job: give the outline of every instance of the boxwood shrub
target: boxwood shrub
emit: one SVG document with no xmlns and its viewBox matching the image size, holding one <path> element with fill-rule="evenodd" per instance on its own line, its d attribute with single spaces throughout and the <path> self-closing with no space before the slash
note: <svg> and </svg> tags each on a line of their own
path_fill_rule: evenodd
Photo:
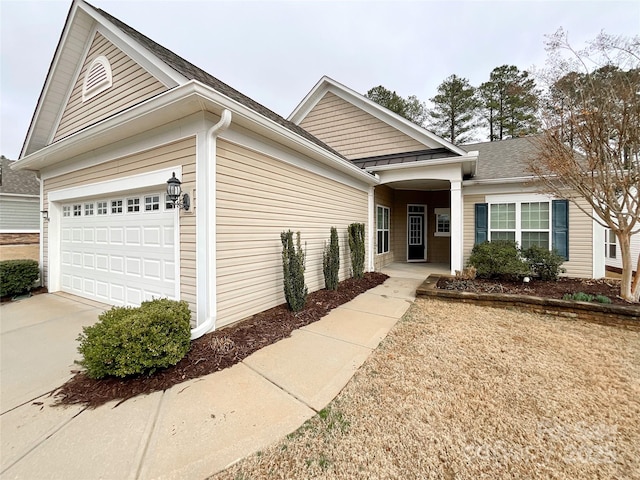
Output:
<svg viewBox="0 0 640 480">
<path fill-rule="evenodd" d="M 10 260 L 0 261 L 0 296 L 9 296 L 18 295 L 29 291 L 34 283 L 39 277 L 39 265 L 37 261 L 28 259 L 23 259 L 19 260 Z"/>
<path fill-rule="evenodd" d="M 83 332 L 77 339 L 80 343 L 78 350 L 83 357 L 78 363 L 84 367 L 88 376 L 94 380 L 109 376 L 122 377 L 154 373 L 157 369 L 164 368 L 177 364 L 187 353 L 190 347 L 190 319 L 191 315 L 188 305 L 185 301 L 175 301 L 167 299 L 155 299 L 142 303 L 139 308 L 123 307 L 115 307 L 101 314 L 96 324 L 83 328 Z"/>
<path fill-rule="evenodd" d="M 507 280 L 516 280 L 530 274 L 529 266 L 521 255 L 517 243 L 513 241 L 503 240 L 494 241 L 481 243 L 474 246 L 468 261 L 468 266 L 472 266 L 476 268 L 477 276 L 481 278 L 495 278 Z"/>
<path fill-rule="evenodd" d="M 526 260 L 533 274 L 543 280 L 557 280 L 560 274 L 567 271 L 561 266 L 565 259 L 557 253 L 557 249 L 550 250 L 534 245 L 521 252 Z"/>
</svg>

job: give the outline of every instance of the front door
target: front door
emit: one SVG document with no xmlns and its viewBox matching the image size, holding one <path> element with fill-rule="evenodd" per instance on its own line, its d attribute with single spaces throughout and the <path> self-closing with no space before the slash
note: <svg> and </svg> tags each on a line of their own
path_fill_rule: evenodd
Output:
<svg viewBox="0 0 640 480">
<path fill-rule="evenodd" d="M 426 229 L 425 220 L 426 220 L 425 213 L 426 209 L 425 206 L 419 205 L 408 205 L 408 211 L 407 224 L 408 234 L 407 261 L 412 262 L 426 261 L 426 242 L 425 233 Z"/>
</svg>

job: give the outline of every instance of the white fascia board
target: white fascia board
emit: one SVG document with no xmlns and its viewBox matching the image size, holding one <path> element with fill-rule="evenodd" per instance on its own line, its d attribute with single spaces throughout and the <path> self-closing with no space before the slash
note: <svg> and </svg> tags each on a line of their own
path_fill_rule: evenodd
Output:
<svg viewBox="0 0 640 480">
<path fill-rule="evenodd" d="M 94 12 L 93 15 L 100 23 L 96 30 L 101 34 L 166 86 L 171 89 L 176 86 L 187 82 L 189 79 L 184 76 L 159 59 L 151 52 L 134 39 L 121 30 L 110 22 L 98 12 Z"/>
<path fill-rule="evenodd" d="M 315 106 L 328 90 L 326 88 L 322 89 L 330 80 L 327 76 L 323 76 L 296 107 L 287 119 L 299 126 L 300 123 Z"/>
<path fill-rule="evenodd" d="M 211 111 L 219 114 L 225 107 L 234 113 L 234 123 L 243 120 L 260 133 L 269 138 L 275 138 L 292 148 L 320 162 L 330 166 L 372 185 L 378 184 L 378 180 L 367 172 L 275 122 L 203 84 L 193 79 L 185 84 L 178 86 L 71 135 L 15 162 L 12 167 L 18 170 L 24 169 L 39 170 L 115 142 L 200 111 Z"/>
<path fill-rule="evenodd" d="M 451 157 L 429 160 L 425 160 L 413 162 L 366 167 L 364 170 L 372 173 L 385 171 L 434 166 L 444 165 L 459 164 L 466 162 L 476 161 L 478 157 L 470 157 L 467 156 L 463 157 Z"/>
<path fill-rule="evenodd" d="M 498 178 L 494 179 L 472 180 L 474 179 L 467 180 L 463 182 L 463 186 L 467 187 L 471 186 L 480 185 L 498 185 L 508 183 L 519 183 L 532 182 L 537 178 L 534 176 L 526 176 L 524 177 Z"/>
<path fill-rule="evenodd" d="M 364 181 L 370 185 L 375 185 L 379 182 L 370 174 L 353 164 L 348 160 L 335 155 L 311 141 L 297 134 L 283 126 L 236 101 L 227 97 L 199 82 L 195 81 L 195 83 L 208 90 L 213 96 L 212 100 L 233 112 L 234 116 L 234 123 L 238 123 L 239 118 L 249 120 L 252 124 L 261 126 L 261 133 L 268 138 L 281 140 L 286 140 L 285 144 L 289 147 L 336 169 Z"/>
<path fill-rule="evenodd" d="M 22 158 L 31 140 L 36 129 L 36 121 L 41 115 L 43 106 L 49 98 L 49 90 L 54 77 L 57 70 L 57 66 L 64 50 L 63 46 L 66 44 L 77 13 L 79 2 L 82 0 L 74 0 L 67 17 L 66 22 L 51 63 L 32 118 L 30 123 L 28 132 L 18 158 Z"/>
<path fill-rule="evenodd" d="M 368 113 L 428 147 L 432 148 L 433 143 L 449 149 L 453 152 L 463 156 L 467 155 L 466 151 L 442 138 L 402 117 L 340 83 L 326 76 L 325 75 L 288 118 L 298 125 L 326 92 L 330 92 Z"/>
</svg>

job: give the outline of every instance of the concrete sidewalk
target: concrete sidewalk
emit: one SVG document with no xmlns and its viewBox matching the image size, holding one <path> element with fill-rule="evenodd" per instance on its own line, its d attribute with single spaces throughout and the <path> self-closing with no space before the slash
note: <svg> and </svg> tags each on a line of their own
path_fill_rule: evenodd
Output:
<svg viewBox="0 0 640 480">
<path fill-rule="evenodd" d="M 74 340 L 83 325 L 93 323 L 102 309 L 97 305 L 82 304 L 54 295 L 43 295 L 0 307 L 2 322 L 2 383 L 0 471 L 1 478 L 46 479 L 199 479 L 214 474 L 236 461 L 277 441 L 293 431 L 327 405 L 340 391 L 413 302 L 416 289 L 423 278 L 390 278 L 384 283 L 336 309 L 319 321 L 297 330 L 288 338 L 260 350 L 231 368 L 175 386 L 169 390 L 135 398 L 118 405 L 114 402 L 93 410 L 77 407 L 51 407 L 52 401 L 46 394 L 68 378 L 76 356 Z M 36 353 L 37 365 L 25 365 L 20 359 L 22 348 L 31 348 L 26 357 Z M 38 343 L 43 351 L 36 352 Z M 59 322 L 71 322 L 61 327 Z"/>
</svg>

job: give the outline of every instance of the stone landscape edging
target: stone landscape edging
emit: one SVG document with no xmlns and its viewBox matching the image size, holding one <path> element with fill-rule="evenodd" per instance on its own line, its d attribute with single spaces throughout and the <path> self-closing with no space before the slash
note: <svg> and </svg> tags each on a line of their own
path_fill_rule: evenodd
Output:
<svg viewBox="0 0 640 480">
<path fill-rule="evenodd" d="M 439 275 L 430 275 L 416 290 L 416 298 L 436 298 L 448 301 L 455 301 L 499 308 L 517 308 L 534 312 L 553 315 L 567 318 L 591 321 L 607 325 L 613 325 L 640 331 L 640 307 L 565 300 L 513 294 L 483 293 L 438 289 L 437 285 L 439 278 L 451 276 Z"/>
</svg>

